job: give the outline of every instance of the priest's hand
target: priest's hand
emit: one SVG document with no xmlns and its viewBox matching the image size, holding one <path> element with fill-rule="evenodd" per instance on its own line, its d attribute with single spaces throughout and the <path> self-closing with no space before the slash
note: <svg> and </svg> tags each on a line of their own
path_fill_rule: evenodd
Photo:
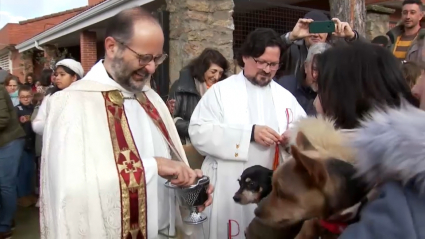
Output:
<svg viewBox="0 0 425 239">
<path fill-rule="evenodd" d="M 270 128 L 271 127 L 265 126 L 255 125 L 254 130 L 254 141 L 264 146 L 268 147 L 280 142 L 281 137 L 277 132 Z"/>
<path fill-rule="evenodd" d="M 197 177 L 196 172 L 188 166 L 182 162 L 175 161 L 173 160 L 160 157 L 155 157 L 157 162 L 158 170 L 159 177 L 160 176 L 167 179 L 173 184 L 177 186 L 183 186 L 181 187 L 189 186 L 194 184 Z"/>
<path fill-rule="evenodd" d="M 206 207 L 210 206 L 212 203 L 212 194 L 214 190 L 214 188 L 212 184 L 209 184 L 208 190 L 207 191 L 208 195 L 208 199 L 207 200 L 204 204 L 203 206 L 199 206 L 198 209 L 199 213 L 200 212 L 204 211 Z M 195 169 L 195 172 L 198 178 L 201 178 L 203 176 L 203 172 L 201 170 L 197 169 Z"/>
</svg>

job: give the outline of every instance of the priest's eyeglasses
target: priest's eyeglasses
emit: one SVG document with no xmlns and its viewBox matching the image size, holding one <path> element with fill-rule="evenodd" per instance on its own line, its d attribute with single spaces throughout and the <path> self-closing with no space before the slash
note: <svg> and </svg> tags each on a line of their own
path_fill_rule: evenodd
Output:
<svg viewBox="0 0 425 239">
<path fill-rule="evenodd" d="M 138 61 L 139 59 L 139 64 L 143 66 L 148 64 L 153 60 L 156 66 L 157 66 L 163 63 L 168 56 L 168 55 L 164 53 L 160 55 L 155 56 L 151 54 L 140 54 L 125 44 L 121 42 L 117 41 L 119 43 L 132 52 L 137 55 Z"/>
<path fill-rule="evenodd" d="M 271 63 L 269 62 L 264 61 L 257 59 L 256 60 L 253 56 L 252 58 L 256 63 L 257 68 L 260 69 L 264 69 L 268 66 L 270 66 L 270 70 L 277 70 L 279 69 L 281 65 L 280 63 L 272 62 Z"/>
</svg>

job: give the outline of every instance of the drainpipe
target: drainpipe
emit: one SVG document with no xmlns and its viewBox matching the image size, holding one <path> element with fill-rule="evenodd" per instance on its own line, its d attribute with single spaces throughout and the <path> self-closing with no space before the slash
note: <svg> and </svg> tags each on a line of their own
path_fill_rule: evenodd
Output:
<svg viewBox="0 0 425 239">
<path fill-rule="evenodd" d="M 34 42 L 36 48 L 39 50 L 45 51 L 44 50 L 42 47 L 40 47 L 37 41 Z"/>
</svg>

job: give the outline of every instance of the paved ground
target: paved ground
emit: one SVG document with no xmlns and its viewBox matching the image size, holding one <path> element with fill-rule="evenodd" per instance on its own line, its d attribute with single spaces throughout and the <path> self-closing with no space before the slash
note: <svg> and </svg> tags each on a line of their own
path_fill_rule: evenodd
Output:
<svg viewBox="0 0 425 239">
<path fill-rule="evenodd" d="M 18 210 L 15 220 L 16 222 L 16 229 L 14 230 L 13 239 L 40 239 L 39 232 L 38 208 L 34 207 L 26 208 L 19 207 Z"/>
</svg>

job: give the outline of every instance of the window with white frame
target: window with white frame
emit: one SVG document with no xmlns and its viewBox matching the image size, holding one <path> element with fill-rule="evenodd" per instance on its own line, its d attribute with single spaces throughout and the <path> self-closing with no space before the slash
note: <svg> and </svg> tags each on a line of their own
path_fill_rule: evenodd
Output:
<svg viewBox="0 0 425 239">
<path fill-rule="evenodd" d="M 7 52 L 6 54 L 0 55 L 0 67 L 4 70 L 9 70 L 10 68 L 9 54 Z"/>
</svg>

